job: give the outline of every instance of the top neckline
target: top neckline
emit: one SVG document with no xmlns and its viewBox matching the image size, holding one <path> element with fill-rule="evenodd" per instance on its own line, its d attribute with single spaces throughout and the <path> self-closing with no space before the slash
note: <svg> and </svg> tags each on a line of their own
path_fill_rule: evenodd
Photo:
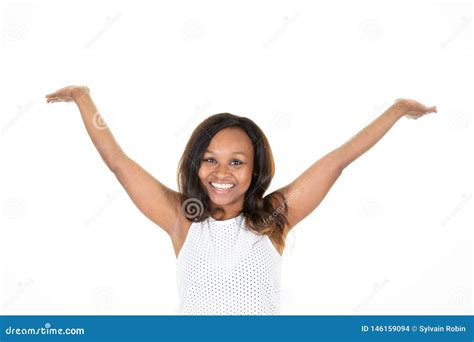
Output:
<svg viewBox="0 0 474 342">
<path fill-rule="evenodd" d="M 209 220 L 213 222 L 220 223 L 225 224 L 223 223 L 228 223 L 234 221 L 244 215 L 242 213 L 238 215 L 238 216 L 224 220 L 218 220 L 214 219 L 210 214 L 209 219 Z"/>
</svg>

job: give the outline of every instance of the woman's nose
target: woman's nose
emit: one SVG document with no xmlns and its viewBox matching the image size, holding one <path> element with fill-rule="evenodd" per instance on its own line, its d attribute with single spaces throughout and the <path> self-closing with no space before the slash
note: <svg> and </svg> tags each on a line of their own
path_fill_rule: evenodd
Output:
<svg viewBox="0 0 474 342">
<path fill-rule="evenodd" d="M 217 166 L 216 170 L 216 174 L 219 178 L 223 178 L 225 176 L 229 174 L 229 170 L 228 166 L 224 164 L 221 164 Z"/>
</svg>

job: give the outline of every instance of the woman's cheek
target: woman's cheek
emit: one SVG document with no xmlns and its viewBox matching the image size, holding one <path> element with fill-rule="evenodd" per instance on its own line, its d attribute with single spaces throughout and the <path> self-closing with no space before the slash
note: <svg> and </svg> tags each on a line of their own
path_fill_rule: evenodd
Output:
<svg viewBox="0 0 474 342">
<path fill-rule="evenodd" d="M 242 170 L 242 172 L 239 176 L 239 182 L 241 186 L 243 189 L 247 189 L 250 186 L 252 178 L 252 174 L 251 170 Z"/>
<path fill-rule="evenodd" d="M 198 173 L 199 178 L 203 181 L 207 178 L 207 172 L 208 174 L 206 167 L 204 166 L 200 166 Z"/>
</svg>

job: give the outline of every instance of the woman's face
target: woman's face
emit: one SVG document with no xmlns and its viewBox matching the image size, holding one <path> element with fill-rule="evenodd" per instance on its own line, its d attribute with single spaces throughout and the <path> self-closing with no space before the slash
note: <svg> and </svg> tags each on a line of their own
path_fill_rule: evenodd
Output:
<svg viewBox="0 0 474 342">
<path fill-rule="evenodd" d="M 251 184 L 253 168 L 254 152 L 252 143 L 248 135 L 242 129 L 234 127 L 230 127 L 221 130 L 214 136 L 204 154 L 199 171 L 199 178 L 211 201 L 211 208 L 218 206 L 225 210 L 226 216 L 231 215 L 242 210 L 246 192 Z"/>
</svg>

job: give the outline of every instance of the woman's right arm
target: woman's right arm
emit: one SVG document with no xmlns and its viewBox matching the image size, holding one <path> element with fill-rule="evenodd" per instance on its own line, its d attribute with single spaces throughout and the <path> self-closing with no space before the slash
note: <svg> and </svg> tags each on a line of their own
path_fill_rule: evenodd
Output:
<svg viewBox="0 0 474 342">
<path fill-rule="evenodd" d="M 160 182 L 124 153 L 110 131 L 91 98 L 89 88 L 82 86 L 69 86 L 47 95 L 47 102 L 54 102 L 61 101 L 68 102 L 73 101 L 77 104 L 87 131 L 94 145 L 105 163 L 115 175 L 128 194 L 131 199 L 138 208 L 146 217 L 166 231 L 172 238 L 184 221 L 180 204 L 179 193 L 168 188 Z"/>
</svg>

